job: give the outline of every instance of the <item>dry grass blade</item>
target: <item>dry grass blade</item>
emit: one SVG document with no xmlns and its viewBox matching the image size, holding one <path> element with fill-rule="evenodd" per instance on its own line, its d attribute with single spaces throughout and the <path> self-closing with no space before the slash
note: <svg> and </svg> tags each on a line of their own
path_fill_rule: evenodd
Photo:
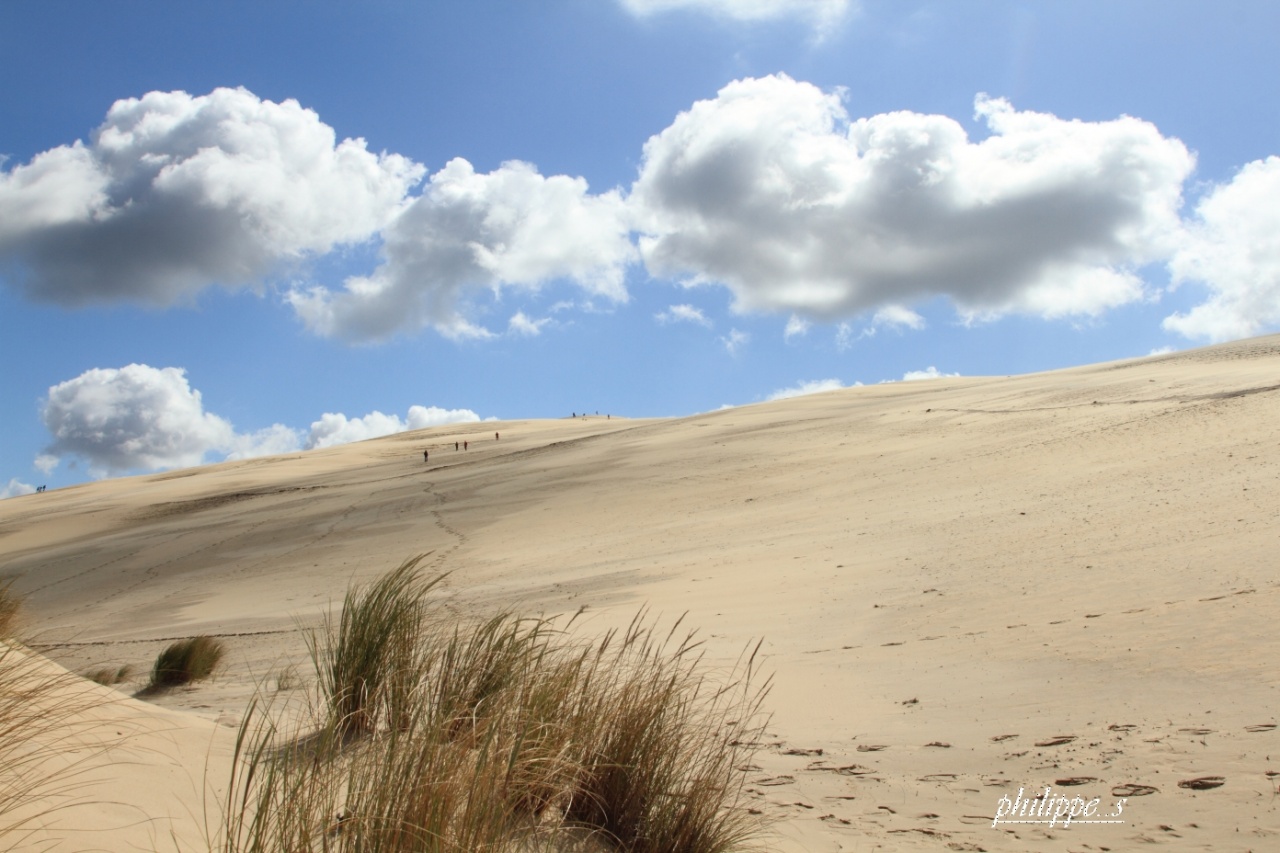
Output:
<svg viewBox="0 0 1280 853">
<path fill-rule="evenodd" d="M 0 583 L 0 640 L 15 638 L 19 613 L 21 608 L 21 598 L 12 591 L 12 580 Z"/>
<path fill-rule="evenodd" d="M 0 641 L 0 849 L 28 849 L 37 827 L 48 826 L 51 815 L 85 804 L 78 799 L 86 769 L 102 748 L 107 748 L 94 724 L 86 721 L 86 713 L 102 702 L 77 676 L 59 669 L 25 649 Z"/>
</svg>

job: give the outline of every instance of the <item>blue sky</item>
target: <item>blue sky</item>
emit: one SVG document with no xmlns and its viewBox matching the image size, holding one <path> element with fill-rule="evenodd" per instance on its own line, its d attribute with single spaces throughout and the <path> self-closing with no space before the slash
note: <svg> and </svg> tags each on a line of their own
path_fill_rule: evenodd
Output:
<svg viewBox="0 0 1280 853">
<path fill-rule="evenodd" d="M 683 415 L 806 390 L 934 375 L 1020 373 L 1213 343 L 1280 329 L 1280 7 L 1268 2 L 887 2 L 860 0 L 481 0 L 464 3 L 14 2 L 0 7 L 0 345 L 6 368 L 0 390 L 0 497 L 110 476 L 310 447 L 458 420 L 558 417 L 585 411 L 635 416 Z"/>
</svg>

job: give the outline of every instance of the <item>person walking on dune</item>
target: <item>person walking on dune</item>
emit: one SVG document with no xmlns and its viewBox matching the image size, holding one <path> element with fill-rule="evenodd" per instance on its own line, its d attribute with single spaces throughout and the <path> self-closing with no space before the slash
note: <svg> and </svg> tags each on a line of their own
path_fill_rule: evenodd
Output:
<svg viewBox="0 0 1280 853">
<path fill-rule="evenodd" d="M 424 450 L 424 462 L 429 460 L 429 450 Z"/>
</svg>

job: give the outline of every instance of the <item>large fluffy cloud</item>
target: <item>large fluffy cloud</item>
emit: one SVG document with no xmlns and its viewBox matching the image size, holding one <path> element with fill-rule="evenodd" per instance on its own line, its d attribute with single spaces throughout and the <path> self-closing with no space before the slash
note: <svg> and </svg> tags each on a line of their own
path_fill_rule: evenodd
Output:
<svg viewBox="0 0 1280 853">
<path fill-rule="evenodd" d="M 85 460 L 93 476 L 107 476 L 137 470 L 154 470 L 202 464 L 209 456 L 237 459 L 323 447 L 451 423 L 479 421 L 472 410 L 411 406 L 406 419 L 376 411 L 360 418 L 350 418 L 340 413 L 327 413 L 311 424 L 307 436 L 280 423 L 253 433 L 238 433 L 229 421 L 204 409 L 201 393 L 190 386 L 183 369 L 133 364 L 117 369 L 93 369 L 51 388 L 41 410 L 44 422 L 54 439 L 41 458 L 41 467 L 51 469 L 65 456 Z"/>
<path fill-rule="evenodd" d="M 69 305 L 121 299 L 169 305 L 215 282 L 231 285 L 255 282 L 281 263 L 371 237 L 399 207 L 408 189 L 422 178 L 422 168 L 402 156 L 370 153 L 362 139 L 336 141 L 333 129 L 295 101 L 266 102 L 244 89 L 221 89 L 197 98 L 182 92 L 158 92 L 116 102 L 89 140 L 44 151 L 29 162 L 0 173 L 0 259 L 32 298 Z"/>
<path fill-rule="evenodd" d="M 1150 123 L 1127 117 L 1105 122 L 1064 121 L 1051 115 L 1016 111 L 1007 101 L 979 96 L 975 108 L 991 135 L 972 141 L 958 122 L 944 116 L 897 112 L 850 121 L 840 96 L 781 75 L 731 82 L 712 100 L 699 102 L 645 144 L 643 164 L 631 197 L 642 233 L 640 248 L 651 274 L 727 284 L 739 310 L 787 312 L 823 322 L 944 294 L 969 317 L 993 317 L 1014 311 L 1049 317 L 1096 314 L 1143 296 L 1135 267 L 1164 256 L 1177 229 L 1182 187 L 1194 160 L 1180 141 L 1163 137 Z"/>
<path fill-rule="evenodd" d="M 290 301 L 307 326 L 317 333 L 353 341 L 380 340 L 429 325 L 452 337 L 490 336 L 488 331 L 474 325 L 459 308 L 474 289 L 497 290 L 506 285 L 534 288 L 551 279 L 570 278 L 590 294 L 622 302 L 627 296 L 623 280 L 626 266 L 634 257 L 623 199 L 616 190 L 592 196 L 585 180 L 561 175 L 544 177 L 530 164 L 510 161 L 491 173 L 481 174 L 459 157 L 434 174 L 423 191 L 383 232 L 383 262 L 371 275 L 349 279 L 339 293 L 320 287 L 292 292 Z"/>
<path fill-rule="evenodd" d="M 1164 320 L 1164 327 L 1188 337 L 1218 341 L 1246 337 L 1280 325 L 1280 156 L 1247 164 L 1232 181 L 1215 189 L 1197 205 L 1196 216 L 1188 226 L 1188 236 L 1169 263 L 1175 285 L 1194 280 L 1208 285 L 1210 298 L 1185 314 L 1175 314 Z"/>
<path fill-rule="evenodd" d="M 228 421 L 204 410 L 200 392 L 191 388 L 182 369 L 172 367 L 159 369 L 138 363 L 117 369 L 92 369 L 50 388 L 41 416 L 53 439 L 45 454 L 61 457 L 71 455 L 83 458 L 96 476 L 138 469 L 156 469 L 200 464 L 210 450 L 231 448 L 237 435 Z"/>
</svg>

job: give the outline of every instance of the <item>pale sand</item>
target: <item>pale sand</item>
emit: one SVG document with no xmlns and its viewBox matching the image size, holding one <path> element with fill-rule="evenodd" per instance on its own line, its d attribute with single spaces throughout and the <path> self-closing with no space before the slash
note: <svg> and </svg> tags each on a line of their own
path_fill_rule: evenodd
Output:
<svg viewBox="0 0 1280 853">
<path fill-rule="evenodd" d="M 165 738 L 144 741 L 160 771 L 137 757 L 103 798 L 124 803 L 74 816 L 103 850 L 148 849 L 149 837 L 196 837 L 205 767 L 223 785 L 229 738 L 257 681 L 305 658 L 296 623 L 311 623 L 351 580 L 373 578 L 418 553 L 431 571 L 450 571 L 445 593 L 459 610 L 562 613 L 586 606 L 592 629 L 628 621 L 639 607 L 700 627 L 712 658 L 728 660 L 759 636 L 775 679 L 769 742 L 749 777 L 761 809 L 780 818 L 769 848 L 780 851 L 891 850 L 1125 850 L 1150 842 L 1181 850 L 1280 850 L 1280 813 L 1272 771 L 1280 770 L 1276 656 L 1280 606 L 1280 336 L 1177 354 L 1019 377 L 961 378 L 857 388 L 671 420 L 583 419 L 452 426 L 315 452 L 79 486 L 0 502 L 0 577 L 15 577 L 28 602 L 34 646 L 73 670 L 126 661 L 145 669 L 166 639 L 206 632 L 227 637 L 231 663 L 215 681 L 124 708 L 166 730 Z M 1101 798 L 1104 817 L 1126 783 L 1158 789 L 1126 800 L 1120 824 L 991 826 L 999 798 L 1024 789 Z M 1212 774 L 1227 781 L 1214 790 L 1183 790 L 1178 781 Z M 138 827 L 137 809 L 156 820 Z"/>
</svg>

